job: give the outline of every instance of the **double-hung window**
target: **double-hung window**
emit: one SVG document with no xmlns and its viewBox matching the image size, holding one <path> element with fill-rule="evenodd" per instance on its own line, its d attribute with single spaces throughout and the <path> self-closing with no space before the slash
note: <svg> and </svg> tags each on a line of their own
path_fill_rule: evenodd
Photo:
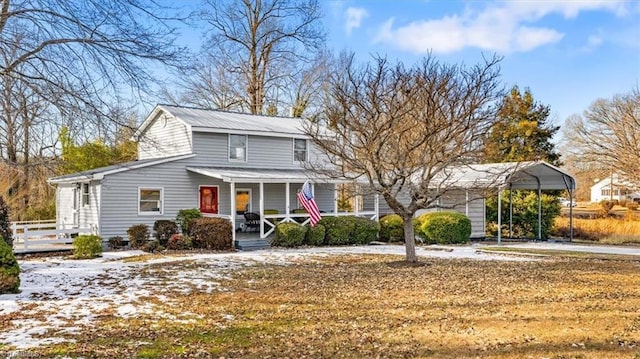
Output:
<svg viewBox="0 0 640 359">
<path fill-rule="evenodd" d="M 293 148 L 294 163 L 295 162 L 303 162 L 307 161 L 307 157 L 308 153 L 307 148 L 307 140 L 305 139 L 294 139 Z"/>
<path fill-rule="evenodd" d="M 163 188 L 139 188 L 138 198 L 139 206 L 139 214 L 144 215 L 163 214 Z"/>
<path fill-rule="evenodd" d="M 247 158 L 247 136 L 245 135 L 229 134 L 229 160 L 234 161 L 246 162 Z"/>
<path fill-rule="evenodd" d="M 90 201 L 90 193 L 89 189 L 90 189 L 89 183 L 83 183 L 82 186 L 82 205 L 84 206 L 88 206 Z"/>
</svg>

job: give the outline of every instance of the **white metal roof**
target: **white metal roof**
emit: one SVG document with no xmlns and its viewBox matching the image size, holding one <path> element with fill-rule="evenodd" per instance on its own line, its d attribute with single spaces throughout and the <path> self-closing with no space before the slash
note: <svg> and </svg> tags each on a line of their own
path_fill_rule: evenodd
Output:
<svg viewBox="0 0 640 359">
<path fill-rule="evenodd" d="M 216 167 L 187 167 L 186 169 L 191 172 L 196 173 L 210 177 L 220 179 L 226 182 L 263 183 L 282 183 L 289 182 L 302 183 L 308 180 L 313 182 L 334 183 L 344 182 L 344 180 L 333 179 L 328 177 L 321 176 L 313 172 L 302 169 L 298 170 L 294 169 L 265 169 Z"/>
<path fill-rule="evenodd" d="M 488 187 L 504 189 L 508 188 L 517 189 L 570 190 L 576 189 L 576 182 L 574 177 L 557 167 L 543 161 L 527 161 L 523 162 L 480 164 L 453 167 L 442 172 L 442 184 L 463 188 L 479 188 Z"/>
<path fill-rule="evenodd" d="M 254 133 L 265 134 L 275 136 L 300 137 L 306 137 L 304 129 L 304 125 L 307 120 L 301 118 L 266 116 L 240 113 L 217 110 L 211 110 L 160 104 L 159 103 L 139 128 L 138 133 L 143 133 L 146 129 L 155 119 L 162 112 L 174 117 L 188 126 L 195 132 L 214 132 L 237 133 L 245 133 L 249 134 Z"/>
</svg>

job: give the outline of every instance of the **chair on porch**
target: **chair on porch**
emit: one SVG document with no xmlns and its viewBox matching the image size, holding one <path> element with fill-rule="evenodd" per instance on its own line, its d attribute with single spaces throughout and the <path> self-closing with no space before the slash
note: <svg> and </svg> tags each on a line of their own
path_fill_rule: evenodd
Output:
<svg viewBox="0 0 640 359">
<path fill-rule="evenodd" d="M 258 231 L 260 227 L 260 215 L 256 213 L 252 212 L 245 212 L 244 215 L 245 220 L 243 228 L 245 233 L 246 232 L 250 229 L 255 229 L 253 230 Z"/>
</svg>

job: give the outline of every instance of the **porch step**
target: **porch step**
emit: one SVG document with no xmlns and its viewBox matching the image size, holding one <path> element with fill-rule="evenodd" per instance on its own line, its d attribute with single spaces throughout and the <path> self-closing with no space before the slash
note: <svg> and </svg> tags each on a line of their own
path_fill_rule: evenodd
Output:
<svg viewBox="0 0 640 359">
<path fill-rule="evenodd" d="M 269 242 L 265 239 L 252 239 L 248 240 L 236 240 L 236 249 L 246 251 L 256 250 L 267 249 L 271 247 Z"/>
</svg>

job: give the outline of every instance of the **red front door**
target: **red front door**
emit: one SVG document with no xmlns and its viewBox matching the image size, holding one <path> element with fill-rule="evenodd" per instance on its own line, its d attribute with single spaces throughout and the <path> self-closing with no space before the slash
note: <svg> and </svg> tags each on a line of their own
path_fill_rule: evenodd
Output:
<svg viewBox="0 0 640 359">
<path fill-rule="evenodd" d="M 218 214 L 218 187 L 210 186 L 202 186 L 199 191 L 199 195 L 200 211 L 203 213 L 214 214 Z"/>
</svg>

